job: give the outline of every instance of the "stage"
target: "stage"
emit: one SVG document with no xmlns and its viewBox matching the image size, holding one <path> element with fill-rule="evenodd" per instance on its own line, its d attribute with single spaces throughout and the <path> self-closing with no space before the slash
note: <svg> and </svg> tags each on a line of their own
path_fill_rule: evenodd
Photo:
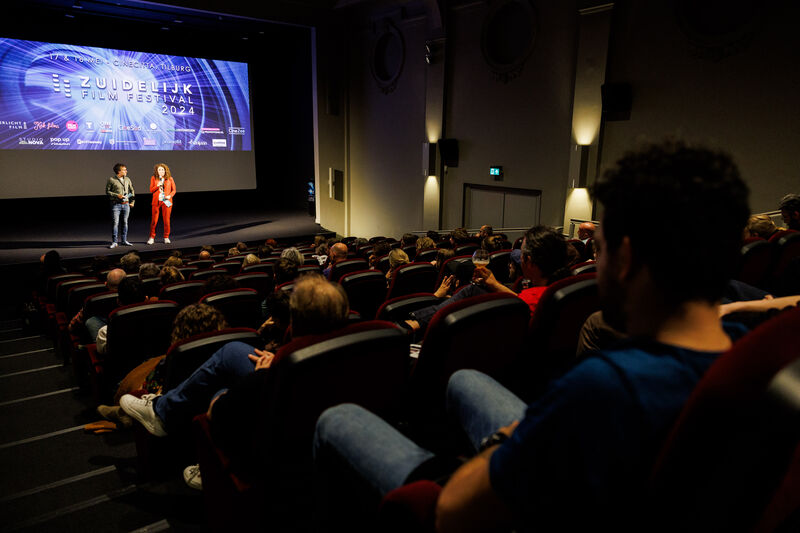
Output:
<svg viewBox="0 0 800 533">
<path fill-rule="evenodd" d="M 120 255 L 132 250 L 139 251 L 196 248 L 209 243 L 219 250 L 226 250 L 240 240 L 254 245 L 270 238 L 283 241 L 305 238 L 318 234 L 328 234 L 307 212 L 297 211 L 236 210 L 224 209 L 199 213 L 173 212 L 171 244 L 167 245 L 163 242 L 162 226 L 159 221 L 155 245 L 148 245 L 150 217 L 149 205 L 145 205 L 143 209 L 135 205 L 129 219 L 128 239 L 132 247 L 123 246 L 109 250 L 111 239 L 111 225 L 110 216 L 105 216 L 76 219 L 67 218 L 61 221 L 41 220 L 38 224 L 29 218 L 18 224 L 7 222 L 0 233 L 0 265 L 38 263 L 40 256 L 50 250 L 57 250 L 65 260 L 110 255 Z"/>
</svg>

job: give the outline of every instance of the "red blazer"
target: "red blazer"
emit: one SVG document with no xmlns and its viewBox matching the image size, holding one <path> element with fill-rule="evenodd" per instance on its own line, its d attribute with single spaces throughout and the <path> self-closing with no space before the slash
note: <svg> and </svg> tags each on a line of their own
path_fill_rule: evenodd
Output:
<svg viewBox="0 0 800 533">
<path fill-rule="evenodd" d="M 159 190 L 158 183 L 159 179 L 155 176 L 151 176 L 150 187 L 150 192 L 153 193 L 152 200 L 152 205 L 155 206 L 159 204 Z M 164 184 L 164 192 L 165 196 L 169 196 L 172 201 L 177 190 L 176 189 L 174 179 L 170 177 L 165 179 Z"/>
</svg>

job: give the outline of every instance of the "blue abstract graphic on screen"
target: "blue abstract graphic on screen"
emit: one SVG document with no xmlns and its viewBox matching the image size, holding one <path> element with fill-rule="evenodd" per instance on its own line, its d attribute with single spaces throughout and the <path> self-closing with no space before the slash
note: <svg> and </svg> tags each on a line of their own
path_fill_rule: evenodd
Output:
<svg viewBox="0 0 800 533">
<path fill-rule="evenodd" d="M 252 150 L 247 63 L 243 63 L 0 38 L 0 149 L 117 150 Z"/>
</svg>

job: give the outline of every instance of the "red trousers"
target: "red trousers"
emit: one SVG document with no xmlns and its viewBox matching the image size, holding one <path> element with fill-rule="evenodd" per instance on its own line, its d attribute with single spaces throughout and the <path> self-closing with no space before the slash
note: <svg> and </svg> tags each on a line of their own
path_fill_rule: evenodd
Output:
<svg viewBox="0 0 800 533">
<path fill-rule="evenodd" d="M 164 239 L 169 238 L 171 226 L 170 225 L 170 218 L 172 207 L 167 207 L 163 202 L 159 202 L 156 204 L 152 205 L 152 212 L 150 230 L 150 238 L 155 238 L 156 234 L 156 227 L 159 217 L 159 210 L 163 211 Z"/>
</svg>

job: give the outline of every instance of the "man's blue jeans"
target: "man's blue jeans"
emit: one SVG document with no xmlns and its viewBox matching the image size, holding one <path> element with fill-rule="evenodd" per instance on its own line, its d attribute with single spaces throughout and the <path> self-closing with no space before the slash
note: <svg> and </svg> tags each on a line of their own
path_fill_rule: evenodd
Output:
<svg viewBox="0 0 800 533">
<path fill-rule="evenodd" d="M 225 345 L 216 352 L 188 378 L 175 388 L 168 391 L 156 399 L 153 405 L 155 413 L 165 423 L 168 433 L 171 427 L 185 427 L 195 415 L 206 412 L 212 399 L 225 391 L 245 376 L 253 372 L 256 364 L 247 357 L 255 351 L 251 345 L 240 342 L 232 342 Z"/>
<path fill-rule="evenodd" d="M 128 221 L 130 206 L 128 203 L 115 203 L 111 205 L 112 217 L 112 243 L 127 241 Z M 120 217 L 122 220 L 122 237 L 121 241 L 118 241 L 118 228 L 120 221 Z"/>
<path fill-rule="evenodd" d="M 87 319 L 85 324 L 92 342 L 95 342 L 99 331 L 102 327 L 107 325 L 107 322 L 103 317 L 94 316 Z"/>
<path fill-rule="evenodd" d="M 351 404 L 343 404 L 324 411 L 317 422 L 314 440 L 314 457 L 317 470 L 335 478 L 334 473 L 344 469 L 349 476 L 354 475 L 382 495 L 404 484 L 408 476 L 425 461 L 434 457 L 433 453 L 418 446 L 380 418 L 359 406 Z M 482 439 L 492 434 L 500 428 L 525 417 L 526 404 L 492 378 L 475 370 L 462 370 L 452 374 L 447 389 L 447 410 L 460 423 L 476 450 Z"/>
</svg>

